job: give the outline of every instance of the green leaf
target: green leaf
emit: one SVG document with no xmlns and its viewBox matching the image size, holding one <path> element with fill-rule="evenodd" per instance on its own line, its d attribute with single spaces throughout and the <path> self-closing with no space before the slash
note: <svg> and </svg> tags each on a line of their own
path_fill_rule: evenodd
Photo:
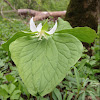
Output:
<svg viewBox="0 0 100 100">
<path fill-rule="evenodd" d="M 67 91 L 65 91 L 65 93 L 63 97 L 63 100 L 66 100 L 67 95 Z"/>
<path fill-rule="evenodd" d="M 3 79 L 3 72 L 2 74 L 0 70 L 0 79 Z"/>
<path fill-rule="evenodd" d="M 82 100 L 85 100 L 85 94 L 86 96 L 85 92 L 85 90 L 82 94 Z"/>
<path fill-rule="evenodd" d="M 83 68 L 86 63 L 87 59 L 82 59 L 78 68 L 78 72 L 79 71 Z"/>
<path fill-rule="evenodd" d="M 13 92 L 16 87 L 14 84 L 8 84 L 10 85 L 3 84 L 5 85 L 1 85 L 1 88 L 5 90 L 7 93 L 11 94 Z"/>
<path fill-rule="evenodd" d="M 76 78 L 78 91 L 79 91 L 80 87 L 80 79 L 78 71 L 74 66 L 75 78 Z"/>
<path fill-rule="evenodd" d="M 57 98 L 53 90 L 52 95 L 53 100 L 57 100 Z"/>
<path fill-rule="evenodd" d="M 47 39 L 49 40 L 44 39 L 42 40 L 38 40 L 38 38 L 34 38 L 27 36 L 21 37 L 12 42 L 9 47 L 11 54 L 11 56 L 18 69 L 20 75 L 30 94 L 34 95 L 35 96 L 39 96 L 37 95 L 43 96 L 52 91 L 63 79 L 66 75 L 67 71 L 78 61 L 81 56 L 83 49 L 83 47 L 81 43 L 78 39 L 73 36 L 69 34 L 61 34 L 58 33 L 54 34 Z"/>
<path fill-rule="evenodd" d="M 89 93 L 93 100 L 97 100 L 95 96 L 92 92 L 93 91 L 86 91 Z"/>
<path fill-rule="evenodd" d="M 56 88 L 55 87 L 54 92 L 55 94 L 58 99 L 56 100 L 62 100 L 62 97 L 60 91 Z"/>
<path fill-rule="evenodd" d="M 97 88 L 97 95 L 100 96 L 99 92 L 100 94 L 100 82 Z"/>
<path fill-rule="evenodd" d="M 9 51 L 9 45 L 18 38 L 20 37 L 32 35 L 35 35 L 33 34 L 37 32 L 30 32 L 26 33 L 22 32 L 20 32 L 16 33 L 13 37 L 12 35 L 12 38 L 9 39 L 6 43 L 2 44 L 2 47 L 7 51 Z"/>
<path fill-rule="evenodd" d="M 89 81 L 88 77 L 87 79 L 84 79 L 83 84 L 84 89 L 85 88 Z"/>
<path fill-rule="evenodd" d="M 24 93 L 27 95 L 28 99 L 30 95 L 25 86 L 21 80 L 18 80 L 20 89 L 22 92 L 23 93 Z"/>
<path fill-rule="evenodd" d="M 8 91 L 9 95 L 10 94 L 15 90 L 16 86 L 13 84 L 9 84 L 8 87 L 9 90 Z"/>
<path fill-rule="evenodd" d="M 19 99 L 20 100 L 26 100 L 21 97 Z M 34 100 L 33 98 L 32 100 Z M 30 100 L 31 100 L 31 99 L 30 98 Z"/>
<path fill-rule="evenodd" d="M 11 75 L 9 74 L 5 76 L 7 77 L 6 78 L 8 82 L 14 82 L 15 78 Z"/>
<path fill-rule="evenodd" d="M 0 59 L 0 67 L 4 66 L 5 65 L 4 61 Z"/>
<path fill-rule="evenodd" d="M 40 97 L 39 100 L 49 100 L 46 98 Z"/>
<path fill-rule="evenodd" d="M 72 29 L 67 29 L 59 31 L 59 33 L 68 33 L 73 35 L 79 39 L 79 40 L 83 42 L 90 43 L 94 42 L 94 41 L 97 36 L 96 32 L 92 29 L 88 27 L 76 27 Z"/>
<path fill-rule="evenodd" d="M 78 98 L 77 99 L 75 98 L 75 100 L 82 100 L 82 94 L 78 96 Z M 76 97 L 76 96 L 75 96 Z M 84 100 L 85 100 L 85 99 Z"/>
<path fill-rule="evenodd" d="M 71 100 L 74 94 L 75 93 L 70 93 L 67 99 L 67 100 Z"/>
<path fill-rule="evenodd" d="M 5 89 L 0 88 L 0 96 L 3 96 L 5 98 L 9 98 L 9 96 Z"/>
<path fill-rule="evenodd" d="M 10 97 L 11 100 L 15 100 L 15 99 L 19 100 L 19 99 L 21 92 L 20 90 L 15 90 Z"/>
<path fill-rule="evenodd" d="M 3 88 L 8 94 L 9 92 L 9 90 L 7 85 L 6 84 L 2 84 L 4 85 L 1 85 L 2 90 Z"/>
<path fill-rule="evenodd" d="M 72 28 L 69 22 L 65 21 L 59 17 L 58 19 L 58 23 L 56 32 L 67 29 L 72 29 Z"/>
</svg>

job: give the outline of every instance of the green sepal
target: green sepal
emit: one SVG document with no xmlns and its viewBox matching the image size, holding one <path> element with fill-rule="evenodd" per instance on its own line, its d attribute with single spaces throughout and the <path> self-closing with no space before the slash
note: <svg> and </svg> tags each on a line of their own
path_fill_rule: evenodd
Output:
<svg viewBox="0 0 100 100">
<path fill-rule="evenodd" d="M 41 31 L 42 30 L 47 31 L 48 29 L 48 19 L 47 19 L 42 27 Z"/>
</svg>

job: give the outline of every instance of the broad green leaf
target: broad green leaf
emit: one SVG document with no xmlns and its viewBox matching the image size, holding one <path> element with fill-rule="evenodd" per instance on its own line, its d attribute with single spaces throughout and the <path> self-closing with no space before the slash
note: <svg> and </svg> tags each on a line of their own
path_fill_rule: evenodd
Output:
<svg viewBox="0 0 100 100">
<path fill-rule="evenodd" d="M 0 87 L 6 91 L 8 94 L 9 92 L 9 90 L 7 85 L 5 84 L 1 85 Z"/>
<path fill-rule="evenodd" d="M 9 84 L 8 87 L 9 90 L 8 91 L 9 95 L 10 94 L 15 90 L 16 86 L 13 84 Z"/>
<path fill-rule="evenodd" d="M 62 97 L 60 91 L 56 88 L 55 87 L 54 92 L 55 94 L 58 99 L 56 100 L 62 100 Z"/>
<path fill-rule="evenodd" d="M 69 22 L 65 21 L 59 17 L 58 19 L 58 23 L 56 32 L 67 29 L 72 29 L 72 28 Z"/>
<path fill-rule="evenodd" d="M 94 41 L 97 36 L 96 32 L 92 29 L 88 27 L 76 27 L 72 29 L 67 29 L 59 31 L 59 33 L 68 33 L 73 35 L 79 39 L 79 40 L 83 42 L 90 43 L 94 42 Z"/>
<path fill-rule="evenodd" d="M 13 100 L 17 99 L 18 100 L 20 96 L 21 92 L 20 90 L 15 90 L 10 97 L 11 100 Z"/>
<path fill-rule="evenodd" d="M 16 78 L 9 74 L 5 76 L 7 77 L 6 78 L 8 82 L 14 82 L 15 79 Z"/>
<path fill-rule="evenodd" d="M 34 38 L 27 36 L 21 37 L 12 42 L 9 47 L 11 54 L 11 56 L 18 69 L 20 75 L 30 94 L 34 95 L 35 96 L 39 96 L 37 95 L 43 96 L 52 91 L 63 79 L 66 75 L 67 71 L 76 63 L 81 56 L 83 48 L 83 47 L 81 43 L 78 39 L 73 36 L 69 34 L 61 33 L 63 34 L 55 33 L 57 34 L 53 34 L 53 36 L 48 38 L 48 40 L 44 39 L 40 40 L 37 39 L 39 38 Z"/>
<path fill-rule="evenodd" d="M 5 98 L 9 98 L 9 96 L 5 89 L 0 88 L 0 96 L 3 96 Z"/>
<path fill-rule="evenodd" d="M 5 85 L 1 85 L 1 88 L 5 90 L 7 93 L 11 94 L 13 92 L 16 87 L 14 84 L 8 84 L 10 85 L 3 84 Z"/>
<path fill-rule="evenodd" d="M 11 36 L 13 37 L 9 39 L 6 43 L 2 44 L 2 47 L 7 51 L 9 51 L 9 47 L 10 43 L 11 43 L 17 39 L 17 38 L 25 36 L 33 35 L 35 35 L 33 34 L 37 32 L 30 32 L 26 33 L 22 32 L 19 32 L 17 33 L 13 36 Z"/>
</svg>

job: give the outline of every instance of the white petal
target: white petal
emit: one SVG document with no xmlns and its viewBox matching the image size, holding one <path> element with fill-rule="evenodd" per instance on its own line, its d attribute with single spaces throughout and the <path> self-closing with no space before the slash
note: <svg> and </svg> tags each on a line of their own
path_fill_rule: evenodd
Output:
<svg viewBox="0 0 100 100">
<path fill-rule="evenodd" d="M 37 27 L 37 31 L 40 32 L 42 28 L 42 23 L 40 23 Z"/>
<path fill-rule="evenodd" d="M 55 24 L 53 27 L 50 31 L 49 31 L 45 33 L 52 34 L 56 31 L 57 27 L 57 20 Z"/>
<path fill-rule="evenodd" d="M 35 24 L 33 20 L 33 16 L 30 20 L 30 29 L 32 32 L 36 32 L 37 30 Z"/>
</svg>

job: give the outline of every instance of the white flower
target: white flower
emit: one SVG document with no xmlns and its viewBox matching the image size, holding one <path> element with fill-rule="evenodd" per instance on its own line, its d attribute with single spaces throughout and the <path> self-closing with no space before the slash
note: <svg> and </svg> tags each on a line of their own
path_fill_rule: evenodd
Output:
<svg viewBox="0 0 100 100">
<path fill-rule="evenodd" d="M 56 31 L 57 25 L 57 20 L 56 22 L 52 29 L 51 30 L 47 32 L 47 30 L 42 30 L 42 23 L 40 23 L 36 28 L 34 21 L 33 20 L 33 16 L 30 20 L 30 30 L 33 32 L 38 32 L 34 34 L 38 34 L 35 36 L 40 38 L 39 39 L 40 41 L 43 35 L 45 39 L 46 38 L 46 34 L 52 35 L 50 34 L 52 34 Z"/>
</svg>

